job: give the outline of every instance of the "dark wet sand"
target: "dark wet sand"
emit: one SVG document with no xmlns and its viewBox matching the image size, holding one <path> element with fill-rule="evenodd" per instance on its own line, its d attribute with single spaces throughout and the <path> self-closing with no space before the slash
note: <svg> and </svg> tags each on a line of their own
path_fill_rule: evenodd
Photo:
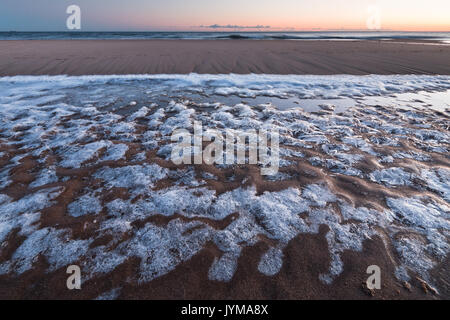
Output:
<svg viewBox="0 0 450 320">
<path fill-rule="evenodd" d="M 55 75 L 59 74 L 78 75 L 105 74 L 167 74 L 206 73 L 212 74 L 233 73 L 241 74 L 252 73 L 281 74 L 434 74 L 450 75 L 450 45 L 431 43 L 421 43 L 382 41 L 326 41 L 228 40 L 23 40 L 21 41 L 0 41 L 0 76 L 27 75 Z"/>
</svg>

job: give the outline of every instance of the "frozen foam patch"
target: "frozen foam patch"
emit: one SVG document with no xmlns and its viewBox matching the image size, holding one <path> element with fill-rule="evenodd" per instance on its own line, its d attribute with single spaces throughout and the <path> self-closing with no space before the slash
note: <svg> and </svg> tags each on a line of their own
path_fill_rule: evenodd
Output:
<svg viewBox="0 0 450 320">
<path fill-rule="evenodd" d="M 184 224 L 178 220 L 170 221 L 165 229 L 149 224 L 137 231 L 135 237 L 129 242 L 118 248 L 118 250 L 122 249 L 126 255 L 137 256 L 141 258 L 140 273 L 139 282 L 147 282 L 162 275 L 167 273 L 175 268 L 178 264 L 191 258 L 202 249 L 206 241 L 210 239 L 210 233 L 207 228 L 196 228 L 199 224 L 195 222 Z M 191 232 L 187 233 L 188 229 Z"/>
<path fill-rule="evenodd" d="M 102 157 L 101 161 L 116 161 L 124 158 L 126 153 L 128 150 L 128 146 L 124 144 L 115 144 L 108 148 L 108 149 L 104 157 Z"/>
<path fill-rule="evenodd" d="M 299 137 L 300 140 L 305 142 L 312 143 L 318 145 L 324 144 L 329 142 L 328 138 L 325 135 L 321 134 L 307 134 Z"/>
<path fill-rule="evenodd" d="M 415 198 L 388 198 L 386 201 L 389 207 L 393 210 L 396 215 L 396 219 L 409 226 L 419 227 L 424 230 L 428 230 L 429 228 L 450 230 L 450 222 L 448 219 L 450 216 L 450 208 L 444 208 L 432 202 L 428 203 L 425 203 Z"/>
<path fill-rule="evenodd" d="M 193 187 L 195 187 L 206 184 L 205 183 L 202 179 L 202 181 L 198 181 L 195 176 L 195 171 L 191 168 L 187 169 L 182 169 L 173 171 L 173 170 L 168 173 L 169 178 L 174 180 L 175 185 L 183 185 Z"/>
<path fill-rule="evenodd" d="M 343 264 L 341 260 L 337 254 L 333 253 L 331 255 L 331 264 L 329 269 L 329 273 L 324 273 L 319 275 L 319 279 L 324 283 L 329 285 L 333 283 L 334 279 L 343 271 Z"/>
<path fill-rule="evenodd" d="M 164 118 L 165 114 L 164 109 L 162 108 L 158 108 L 150 117 L 149 116 L 150 120 L 148 124 L 149 128 L 153 128 L 154 129 L 158 128 L 162 123 L 162 119 Z"/>
<path fill-rule="evenodd" d="M 319 276 L 322 282 L 329 284 L 342 272 L 344 266 L 340 256 L 345 250 L 360 251 L 362 250 L 363 241 L 370 238 L 376 232 L 370 228 L 368 223 L 364 222 L 360 223 L 349 223 L 343 224 L 339 215 L 333 210 L 327 208 L 325 209 L 316 209 L 311 211 L 308 218 L 309 225 L 307 233 L 318 233 L 320 225 L 327 224 L 329 228 L 329 231 L 326 236 L 327 241 L 331 258 L 331 264 L 328 272 Z"/>
<path fill-rule="evenodd" d="M 404 267 L 406 266 L 397 266 L 395 269 L 394 275 L 399 281 L 406 282 L 410 281 L 410 277 L 406 268 Z"/>
<path fill-rule="evenodd" d="M 379 161 L 381 163 L 392 163 L 394 162 L 394 158 L 391 156 L 386 156 L 382 157 Z"/>
<path fill-rule="evenodd" d="M 418 138 L 425 141 L 430 140 L 434 142 L 445 143 L 449 143 L 450 137 L 448 134 L 440 131 L 434 130 L 429 130 L 424 129 L 420 130 L 416 130 L 414 133 Z"/>
<path fill-rule="evenodd" d="M 328 188 L 325 187 L 317 184 L 313 184 L 306 187 L 303 191 L 302 196 L 312 201 L 313 205 L 320 206 L 318 207 L 323 207 L 329 202 L 334 202 L 337 200 L 336 196 L 329 191 Z"/>
<path fill-rule="evenodd" d="M 33 232 L 37 227 L 36 223 L 40 220 L 40 214 L 36 212 L 25 213 L 18 215 L 14 214 L 10 212 L 0 216 L 0 243 L 2 243 L 7 237 L 9 233 L 15 229 L 19 229 L 19 235 L 25 236 Z"/>
<path fill-rule="evenodd" d="M 66 231 L 60 230 L 58 231 L 51 228 L 45 228 L 33 232 L 20 246 L 14 253 L 9 264 L 16 274 L 21 274 L 31 269 L 33 264 L 37 261 L 38 256 L 42 254 L 46 257 L 50 265 L 49 270 L 53 271 L 66 266 L 77 260 L 84 254 L 85 254 L 91 241 L 89 240 L 71 240 Z"/>
<path fill-rule="evenodd" d="M 343 151 L 349 151 L 350 149 L 351 148 L 343 144 L 325 144 L 321 147 L 324 152 L 329 155 L 336 155 L 342 152 Z M 345 154 L 343 154 L 344 156 L 342 157 L 345 157 Z M 351 154 L 347 155 L 350 156 L 350 155 Z"/>
<path fill-rule="evenodd" d="M 357 220 L 361 222 L 369 223 L 375 225 L 386 226 L 390 224 L 394 220 L 394 216 L 392 212 L 387 210 L 381 212 L 376 210 L 363 207 L 356 208 L 346 202 L 340 201 L 340 207 L 342 215 L 345 220 Z"/>
<path fill-rule="evenodd" d="M 184 187 L 174 187 L 157 191 L 149 192 L 146 198 L 132 203 L 120 199 L 116 199 L 106 205 L 108 209 L 109 214 L 118 217 L 124 216 L 130 219 L 144 218 L 151 215 L 158 214 L 168 216 L 178 213 L 190 217 L 200 216 L 215 219 L 214 215 L 211 215 L 209 210 L 215 197 L 215 192 L 204 188 L 200 188 L 192 189 Z"/>
<path fill-rule="evenodd" d="M 81 146 L 69 147 L 69 149 L 61 154 L 61 156 L 63 159 L 60 163 L 61 167 L 72 168 L 78 168 L 85 162 L 91 159 L 95 156 L 97 156 L 99 151 L 104 148 L 108 148 L 112 143 L 108 141 L 97 141 Z"/>
<path fill-rule="evenodd" d="M 430 161 L 431 159 L 432 158 L 428 155 L 421 153 L 415 152 L 409 151 L 411 152 L 398 152 L 392 155 L 394 158 L 401 159 L 413 159 L 419 161 Z"/>
<path fill-rule="evenodd" d="M 399 240 L 394 241 L 395 245 L 404 265 L 410 269 L 418 273 L 427 280 L 427 271 L 436 265 L 437 261 L 444 259 L 450 250 L 450 245 L 448 241 L 448 232 L 450 229 L 450 207 L 429 201 L 426 203 L 414 198 L 400 198 L 398 199 L 388 198 L 387 202 L 395 214 L 395 220 L 401 222 L 401 224 L 413 229 L 417 235 L 416 237 L 403 237 Z"/>
<path fill-rule="evenodd" d="M 253 111 L 251 107 L 245 104 L 238 104 L 234 107 L 238 112 L 240 117 L 251 117 L 255 116 L 255 112 Z"/>
<path fill-rule="evenodd" d="M 412 186 L 412 180 L 417 176 L 413 174 L 408 172 L 401 168 L 395 167 L 393 168 L 373 171 L 369 176 L 371 180 L 378 183 L 382 183 L 389 186 Z"/>
<path fill-rule="evenodd" d="M 52 204 L 52 200 L 56 198 L 63 190 L 63 188 L 57 187 L 56 188 L 44 189 L 32 194 L 26 196 L 16 201 L 11 202 L 7 202 L 1 205 L 0 206 L 0 210 L 3 214 L 16 215 L 20 213 L 26 213 L 35 212 L 44 209 Z"/>
<path fill-rule="evenodd" d="M 172 116 L 169 116 L 161 126 L 160 124 L 160 130 L 163 135 L 168 135 L 172 134 L 175 129 L 190 129 L 193 127 L 193 123 L 191 117 L 194 113 L 195 115 L 195 110 L 191 109 L 186 109 Z"/>
<path fill-rule="evenodd" d="M 168 170 L 163 168 L 156 164 L 145 164 L 141 166 L 139 165 L 114 168 L 107 167 L 99 170 L 93 175 L 97 178 L 103 179 L 108 188 L 117 187 L 121 187 L 130 189 L 130 191 L 140 193 L 153 187 L 155 182 L 159 180 L 164 179 L 167 175 Z"/>
<path fill-rule="evenodd" d="M 423 169 L 421 172 L 421 178 L 427 182 L 429 188 L 437 192 L 442 195 L 444 199 L 448 202 L 450 202 L 450 170 L 443 168 L 439 168 L 433 170 Z"/>
<path fill-rule="evenodd" d="M 204 188 L 191 189 L 187 188 L 174 187 L 159 191 L 151 195 L 156 211 L 164 215 L 172 215 L 176 213 L 183 213 L 187 216 L 196 216 L 207 215 L 208 209 L 211 205 L 212 201 L 215 197 L 215 191 Z"/>
<path fill-rule="evenodd" d="M 111 137 L 116 137 L 129 138 L 134 136 L 135 128 L 135 123 L 122 121 L 120 122 L 111 124 L 109 128 L 108 129 L 111 133 Z"/>
<path fill-rule="evenodd" d="M 417 273 L 426 280 L 429 280 L 428 274 L 428 270 L 432 269 L 436 264 L 427 254 L 424 249 L 424 242 L 419 239 L 415 238 L 407 238 L 403 237 L 397 241 L 396 240 L 395 247 L 397 252 L 403 264 L 399 270 L 397 276 L 405 281 L 409 280 L 411 275 L 407 271 L 408 269 L 413 271 Z"/>
<path fill-rule="evenodd" d="M 364 159 L 364 156 L 359 154 L 340 153 L 336 153 L 335 156 L 340 160 L 346 164 L 350 166 L 351 166 L 359 162 Z"/>
<path fill-rule="evenodd" d="M 40 217 L 40 213 L 37 211 L 49 206 L 53 203 L 50 201 L 59 195 L 58 188 L 51 189 L 43 190 L 37 193 L 29 195 L 17 201 L 13 201 L 13 199 L 4 194 L 0 194 L 0 243 L 6 244 L 4 242 L 10 232 L 16 229 L 19 231 L 19 235 L 25 236 L 33 232 L 37 226 L 36 224 Z"/>
<path fill-rule="evenodd" d="M 358 169 L 352 167 L 345 163 L 346 162 L 339 161 L 332 159 L 326 159 L 324 162 L 321 158 L 313 157 L 315 158 L 310 158 L 311 163 L 314 165 L 326 165 L 326 166 L 331 172 L 354 176 L 364 177 L 364 174 Z"/>
<path fill-rule="evenodd" d="M 255 218 L 259 220 L 261 225 L 266 231 L 268 236 L 286 243 L 296 236 L 298 232 L 303 226 L 303 222 L 299 215 L 306 212 L 309 208 L 309 203 L 301 198 L 301 194 L 299 190 L 295 188 L 291 188 L 286 190 L 272 193 L 266 192 L 261 197 L 253 197 L 250 206 L 250 211 Z"/>
<path fill-rule="evenodd" d="M 343 142 L 354 147 L 359 149 L 364 152 L 368 153 L 372 155 L 377 155 L 373 150 L 370 144 L 364 139 L 360 137 L 355 136 L 353 137 L 345 137 L 342 139 L 342 143 Z"/>
<path fill-rule="evenodd" d="M 144 106 L 134 113 L 128 117 L 128 121 L 133 121 L 139 118 L 144 118 L 150 112 L 149 108 L 148 108 Z"/>
<path fill-rule="evenodd" d="M 289 157 L 302 158 L 305 156 L 302 152 L 297 151 L 285 148 L 280 148 L 279 152 L 281 156 Z"/>
<path fill-rule="evenodd" d="M 283 253 L 281 249 L 279 248 L 275 248 L 271 247 L 266 253 L 264 253 L 258 265 L 258 270 L 262 273 L 268 276 L 272 276 L 276 274 L 280 271 L 281 268 L 283 263 L 282 258 L 283 260 Z"/>
<path fill-rule="evenodd" d="M 70 203 L 67 208 L 68 208 L 68 212 L 71 216 L 75 217 L 79 217 L 88 214 L 98 214 L 102 210 L 102 206 L 98 198 L 92 195 L 87 194 L 82 196 L 74 202 Z"/>
<path fill-rule="evenodd" d="M 208 275 L 209 280 L 222 281 L 227 282 L 231 280 L 234 275 L 235 271 L 237 267 L 237 261 L 240 253 L 240 249 L 236 251 L 232 251 L 224 253 L 218 260 L 216 257 L 213 263 L 209 270 Z"/>
<path fill-rule="evenodd" d="M 56 172 L 54 168 L 43 168 L 37 177 L 35 181 L 32 182 L 29 186 L 30 188 L 34 188 L 43 186 L 49 184 L 54 183 L 58 181 L 58 176 L 57 178 Z"/>
<path fill-rule="evenodd" d="M 11 199 L 10 197 L 5 194 L 0 194 L 0 205 L 4 204 L 5 203 L 10 201 Z"/>
</svg>

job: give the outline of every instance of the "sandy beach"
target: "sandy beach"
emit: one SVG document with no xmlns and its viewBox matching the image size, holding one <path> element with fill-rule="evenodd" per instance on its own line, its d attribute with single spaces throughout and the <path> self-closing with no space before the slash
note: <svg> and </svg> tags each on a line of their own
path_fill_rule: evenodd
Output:
<svg viewBox="0 0 450 320">
<path fill-rule="evenodd" d="M 433 41 L 311 41 L 263 40 L 0 40 L 0 299 L 450 299 L 449 259 L 450 201 L 449 119 L 450 113 L 450 46 Z M 277 174 L 262 175 L 263 160 L 213 164 L 174 163 L 174 129 L 195 132 L 196 122 L 225 136 L 229 130 L 242 133 L 263 129 L 279 133 L 281 147 L 270 152 L 277 155 Z M 67 265 L 80 265 L 83 276 L 83 291 L 66 290 Z M 382 287 L 376 290 L 367 288 L 367 267 L 375 265 L 382 270 Z"/>
<path fill-rule="evenodd" d="M 450 74 L 450 45 L 440 44 L 431 42 L 421 43 L 390 41 L 331 41 L 223 40 L 46 40 L 12 41 L 0 41 L 0 76 L 27 75 L 52 75 L 65 74 L 69 75 L 116 74 L 185 74 L 189 73 L 212 74 L 226 74 L 230 73 L 243 74 L 253 73 L 260 74 L 315 74 L 320 75 L 343 74 L 363 75 L 368 74 L 435 74 L 446 75 Z"/>
<path fill-rule="evenodd" d="M 50 1 L 2 0 L 0 7 L 0 300 L 145 300 L 144 311 L 174 319 L 280 318 L 283 313 L 302 315 L 311 300 L 450 300 L 450 7 L 450 1 L 298 1 L 108 0 Z M 312 302 L 311 312 L 323 307 Z"/>
</svg>

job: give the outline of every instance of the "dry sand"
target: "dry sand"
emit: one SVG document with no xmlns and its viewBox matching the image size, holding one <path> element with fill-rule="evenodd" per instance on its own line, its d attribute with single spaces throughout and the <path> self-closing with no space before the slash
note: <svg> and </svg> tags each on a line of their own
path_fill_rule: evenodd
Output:
<svg viewBox="0 0 450 320">
<path fill-rule="evenodd" d="M 104 74 L 155 74 L 168 73 L 173 74 L 200 73 L 221 74 L 225 73 L 308 74 L 437 74 L 450 75 L 450 45 L 431 43 L 421 43 L 382 41 L 318 41 L 208 40 L 31 40 L 26 41 L 0 41 L 0 76 L 25 75 L 54 75 L 58 74 L 79 75 Z"/>
</svg>

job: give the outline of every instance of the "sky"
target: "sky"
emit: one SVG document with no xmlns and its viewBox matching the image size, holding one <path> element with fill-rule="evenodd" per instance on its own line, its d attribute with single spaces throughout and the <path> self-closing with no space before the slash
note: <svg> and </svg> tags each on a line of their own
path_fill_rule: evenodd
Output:
<svg viewBox="0 0 450 320">
<path fill-rule="evenodd" d="M 240 30 L 289 31 L 365 30 L 372 24 L 367 21 L 379 21 L 375 26 L 384 30 L 409 31 L 450 31 L 450 0 L 316 0 L 312 1 L 296 0 L 0 0 L 0 31 L 65 31 L 67 17 L 66 10 L 69 5 L 78 5 L 81 9 L 81 31 L 183 31 Z M 217 28 L 208 28 L 215 25 Z"/>
</svg>

